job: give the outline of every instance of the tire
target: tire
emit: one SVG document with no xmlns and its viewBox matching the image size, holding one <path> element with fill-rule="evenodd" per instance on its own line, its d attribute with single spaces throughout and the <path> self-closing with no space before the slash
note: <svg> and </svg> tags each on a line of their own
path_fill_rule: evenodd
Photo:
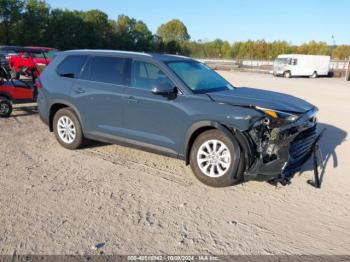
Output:
<svg viewBox="0 0 350 262">
<path fill-rule="evenodd" d="M 286 78 L 291 78 L 291 72 L 289 71 L 285 71 L 287 72 L 284 72 L 283 76 Z"/>
<path fill-rule="evenodd" d="M 241 157 L 241 152 L 239 144 L 233 136 L 229 136 L 219 130 L 215 129 L 215 130 L 206 131 L 199 135 L 193 144 L 190 154 L 190 164 L 193 172 L 197 179 L 208 186 L 215 187 L 224 187 L 231 186 L 240 182 L 242 182 L 243 178 L 244 161 Z M 205 156 L 204 153 L 208 153 L 208 145 L 213 152 L 213 148 L 216 141 L 216 150 L 221 157 L 221 163 L 218 157 L 215 155 L 211 157 L 212 164 L 208 161 L 204 160 Z M 207 154 L 208 158 L 210 158 L 209 154 Z M 222 149 L 223 151 L 219 153 Z"/>
<path fill-rule="evenodd" d="M 84 145 L 85 139 L 82 130 L 80 122 L 75 114 L 72 109 L 68 108 L 62 108 L 54 114 L 53 124 L 53 128 L 55 136 L 58 142 L 65 148 L 72 150 L 80 148 Z"/>
<path fill-rule="evenodd" d="M 2 118 L 6 118 L 10 116 L 12 112 L 13 108 L 12 109 L 12 104 L 10 100 L 4 97 L 0 97 L 0 117 Z"/>
<path fill-rule="evenodd" d="M 309 77 L 314 78 L 318 78 L 318 74 L 317 71 L 314 71 L 312 75 Z"/>
</svg>

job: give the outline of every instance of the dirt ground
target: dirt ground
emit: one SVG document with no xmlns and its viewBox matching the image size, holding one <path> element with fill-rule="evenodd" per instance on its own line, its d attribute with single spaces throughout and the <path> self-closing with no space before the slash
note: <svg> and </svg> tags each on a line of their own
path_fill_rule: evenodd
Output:
<svg viewBox="0 0 350 262">
<path fill-rule="evenodd" d="M 326 161 L 326 168 L 321 189 L 315 189 L 306 182 L 313 177 L 310 163 L 306 165 L 303 172 L 295 176 L 291 185 L 275 187 L 265 182 L 250 182 L 233 187 L 221 189 L 210 188 L 197 181 L 182 161 L 115 145 L 95 144 L 79 151 L 70 151 L 59 146 L 53 135 L 41 121 L 33 108 L 16 109 L 14 115 L 8 119 L 0 119 L 0 254 L 96 254 L 102 252 L 106 254 L 293 254 L 350 254 L 350 144 L 346 134 L 350 131 L 350 84 L 340 79 L 312 79 L 304 78 L 290 79 L 276 78 L 264 74 L 220 72 L 236 86 L 248 86 L 284 92 L 306 99 L 320 108 L 319 119 L 322 127 L 328 127 L 321 144 Z"/>
</svg>

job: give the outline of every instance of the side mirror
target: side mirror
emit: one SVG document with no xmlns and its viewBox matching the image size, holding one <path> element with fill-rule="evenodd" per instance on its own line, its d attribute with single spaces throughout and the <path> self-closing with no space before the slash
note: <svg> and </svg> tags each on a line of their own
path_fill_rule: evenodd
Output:
<svg viewBox="0 0 350 262">
<path fill-rule="evenodd" d="M 168 97 L 172 97 L 172 96 L 176 95 L 176 88 L 171 85 L 168 83 L 166 84 L 159 84 L 152 88 L 152 93 L 156 95 L 160 95 Z"/>
</svg>

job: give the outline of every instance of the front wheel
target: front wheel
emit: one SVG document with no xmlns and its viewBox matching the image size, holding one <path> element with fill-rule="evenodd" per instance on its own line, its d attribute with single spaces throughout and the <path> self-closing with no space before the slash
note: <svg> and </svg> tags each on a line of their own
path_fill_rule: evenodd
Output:
<svg viewBox="0 0 350 262">
<path fill-rule="evenodd" d="M 291 78 L 291 72 L 289 71 L 285 71 L 287 72 L 283 72 L 285 73 L 283 74 L 285 78 Z"/>
<path fill-rule="evenodd" d="M 2 118 L 6 118 L 10 116 L 12 112 L 12 104 L 10 100 L 4 97 L 0 97 L 0 117 Z"/>
<path fill-rule="evenodd" d="M 53 121 L 53 128 L 56 138 L 60 144 L 64 147 L 68 149 L 76 149 L 81 148 L 83 144 L 85 139 L 83 135 L 82 129 L 79 121 L 77 117 L 73 111 L 69 108 L 63 108 L 58 111 L 55 115 Z"/>
<path fill-rule="evenodd" d="M 199 135 L 192 147 L 190 155 L 190 162 L 192 170 L 195 175 L 200 181 L 209 186 L 216 187 L 223 187 L 230 186 L 242 181 L 243 177 L 241 153 L 239 145 L 235 139 L 226 135 L 225 133 L 218 130 L 209 130 Z"/>
</svg>

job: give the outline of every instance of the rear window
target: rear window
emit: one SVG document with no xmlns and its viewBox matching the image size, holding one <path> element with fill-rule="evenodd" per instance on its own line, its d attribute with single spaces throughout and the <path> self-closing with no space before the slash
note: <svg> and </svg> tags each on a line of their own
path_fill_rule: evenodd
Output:
<svg viewBox="0 0 350 262">
<path fill-rule="evenodd" d="M 98 56 L 93 58 L 89 68 L 90 72 L 88 79 L 92 81 L 115 84 L 118 85 L 125 85 L 127 81 L 127 70 L 129 59 L 125 58 L 109 57 Z"/>
<path fill-rule="evenodd" d="M 81 55 L 73 55 L 66 57 L 60 64 L 57 68 L 57 72 L 60 76 L 64 77 L 73 78 L 77 78 L 79 75 L 88 57 L 89 56 Z"/>
</svg>

